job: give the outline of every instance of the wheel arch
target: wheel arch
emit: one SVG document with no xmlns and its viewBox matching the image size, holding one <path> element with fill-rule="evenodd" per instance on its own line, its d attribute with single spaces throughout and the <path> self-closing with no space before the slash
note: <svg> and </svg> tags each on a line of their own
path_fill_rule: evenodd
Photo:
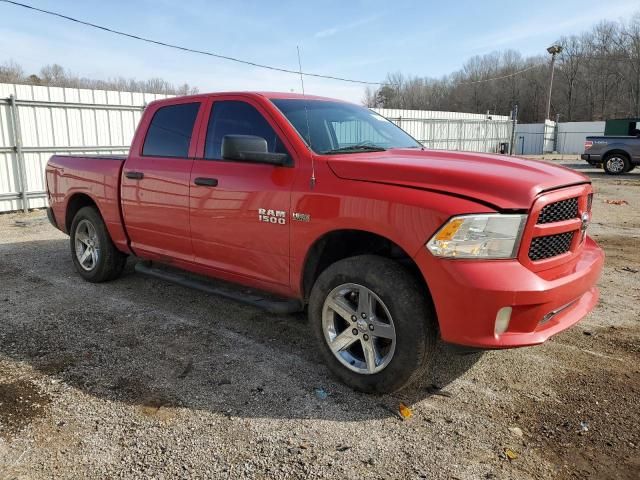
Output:
<svg viewBox="0 0 640 480">
<path fill-rule="evenodd" d="M 304 301 L 308 300 L 313 285 L 322 272 L 332 264 L 342 259 L 365 254 L 373 254 L 392 259 L 403 265 L 418 282 L 424 291 L 430 303 L 432 303 L 432 297 L 426 281 L 419 268 L 413 259 L 402 246 L 385 236 L 367 230 L 351 229 L 339 229 L 326 232 L 313 243 L 307 252 L 304 263 L 300 280 Z"/>
<path fill-rule="evenodd" d="M 65 213 L 64 225 L 66 233 L 70 233 L 71 225 L 75 216 L 79 210 L 87 206 L 91 206 L 95 207 L 101 217 L 103 217 L 96 201 L 89 195 L 81 191 L 70 196 L 66 204 Z"/>
<path fill-rule="evenodd" d="M 627 160 L 631 161 L 631 157 L 629 153 L 622 149 L 618 148 L 612 148 L 602 155 L 603 162 L 607 160 L 606 159 L 612 155 L 616 154 L 624 156 Z"/>
</svg>

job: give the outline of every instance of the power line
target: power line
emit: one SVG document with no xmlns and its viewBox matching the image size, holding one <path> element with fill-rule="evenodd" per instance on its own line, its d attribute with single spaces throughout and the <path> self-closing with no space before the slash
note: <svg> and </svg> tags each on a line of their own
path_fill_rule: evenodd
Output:
<svg viewBox="0 0 640 480">
<path fill-rule="evenodd" d="M 0 0 L 0 2 L 10 4 L 67 20 L 73 22 L 108 32 L 153 44 L 188 52 L 205 55 L 229 61 L 256 67 L 280 72 L 319 78 L 369 85 L 384 85 L 384 82 L 375 82 L 352 79 L 341 77 L 298 71 L 254 62 L 206 51 L 194 49 L 144 37 L 103 26 L 55 12 L 39 8 L 26 4 L 10 0 Z"/>
<path fill-rule="evenodd" d="M 545 66 L 545 64 L 537 64 L 521 70 L 508 74 L 496 77 L 493 77 L 474 81 L 462 82 L 454 82 L 447 84 L 453 87 L 464 85 L 469 85 L 481 83 L 508 78 L 521 74 L 538 67 Z M 399 84 L 395 84 L 390 82 L 386 82 L 381 84 L 386 86 L 390 85 L 399 86 Z"/>
<path fill-rule="evenodd" d="M 503 79 L 512 77 L 542 66 L 545 66 L 545 64 L 536 64 L 521 70 L 506 75 L 484 79 L 479 80 L 475 81 L 463 82 L 454 83 L 454 86 L 461 85 L 467 85 L 487 82 L 490 81 Z"/>
<path fill-rule="evenodd" d="M 508 78 L 521 74 L 530 70 L 544 66 L 547 66 L 546 63 L 539 63 L 541 64 L 536 64 L 521 70 L 506 75 L 473 81 L 465 82 L 460 82 L 454 83 L 454 86 L 461 85 L 467 85 L 481 83 Z M 610 55 L 608 56 L 580 56 L 575 59 L 580 60 L 585 59 L 608 60 L 614 59 L 623 60 L 628 60 L 628 57 L 622 56 L 621 55 L 617 56 Z"/>
<path fill-rule="evenodd" d="M 229 61 L 264 69 L 297 75 L 368 85 L 384 86 L 385 85 L 395 85 L 391 82 L 374 82 L 308 72 L 303 72 L 254 62 L 211 52 L 195 49 L 148 38 L 85 21 L 56 12 L 35 7 L 34 6 L 10 0 L 0 0 L 1 2 L 49 15 L 111 33 L 137 40 L 182 51 L 204 55 Z M 538 64 L 510 74 L 474 81 L 453 83 L 453 86 L 462 85 L 468 85 L 481 83 L 508 78 L 518 75 L 538 67 L 544 66 L 544 64 Z"/>
</svg>

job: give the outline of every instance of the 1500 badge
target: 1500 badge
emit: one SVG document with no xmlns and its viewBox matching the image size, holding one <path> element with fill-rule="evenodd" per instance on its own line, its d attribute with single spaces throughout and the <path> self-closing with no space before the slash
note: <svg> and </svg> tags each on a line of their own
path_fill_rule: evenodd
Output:
<svg viewBox="0 0 640 480">
<path fill-rule="evenodd" d="M 286 212 L 278 210 L 259 208 L 258 213 L 259 221 L 267 223 L 279 224 L 283 225 L 286 224 Z"/>
</svg>

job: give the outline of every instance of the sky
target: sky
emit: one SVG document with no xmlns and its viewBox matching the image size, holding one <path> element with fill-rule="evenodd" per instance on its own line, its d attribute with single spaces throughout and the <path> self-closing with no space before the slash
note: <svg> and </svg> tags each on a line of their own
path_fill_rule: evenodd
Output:
<svg viewBox="0 0 640 480">
<path fill-rule="evenodd" d="M 300 49 L 303 71 L 377 82 L 382 81 L 388 72 L 401 72 L 406 75 L 440 77 L 460 68 L 470 57 L 498 50 L 517 49 L 525 56 L 540 54 L 560 36 L 580 33 L 603 19 L 624 20 L 640 9 L 639 0 L 470 1 L 338 0 L 254 1 L 174 0 L 54 0 L 22 0 L 28 4 L 120 30 L 167 42 L 294 70 L 298 70 L 297 45 Z M 300 78 L 295 75 L 273 72 L 217 59 L 143 43 L 0 2 L 0 64 L 13 59 L 29 73 L 37 72 L 44 64 L 58 63 L 78 75 L 94 78 L 132 77 L 140 80 L 158 76 L 175 84 L 188 83 L 198 87 L 201 92 L 238 90 L 301 91 Z M 361 102 L 365 86 L 337 81 L 305 78 L 305 93 Z"/>
</svg>

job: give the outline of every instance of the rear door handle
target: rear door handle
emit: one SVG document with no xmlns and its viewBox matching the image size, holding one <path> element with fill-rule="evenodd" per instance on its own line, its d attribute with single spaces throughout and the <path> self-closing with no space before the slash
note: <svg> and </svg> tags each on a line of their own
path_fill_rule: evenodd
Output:
<svg viewBox="0 0 640 480">
<path fill-rule="evenodd" d="M 218 184 L 218 180 L 214 178 L 213 178 L 198 177 L 194 179 L 194 184 L 201 186 L 203 186 L 216 187 Z"/>
<path fill-rule="evenodd" d="M 141 172 L 129 171 L 125 173 L 125 176 L 130 179 L 139 180 L 143 178 L 144 176 L 145 175 Z"/>
</svg>

